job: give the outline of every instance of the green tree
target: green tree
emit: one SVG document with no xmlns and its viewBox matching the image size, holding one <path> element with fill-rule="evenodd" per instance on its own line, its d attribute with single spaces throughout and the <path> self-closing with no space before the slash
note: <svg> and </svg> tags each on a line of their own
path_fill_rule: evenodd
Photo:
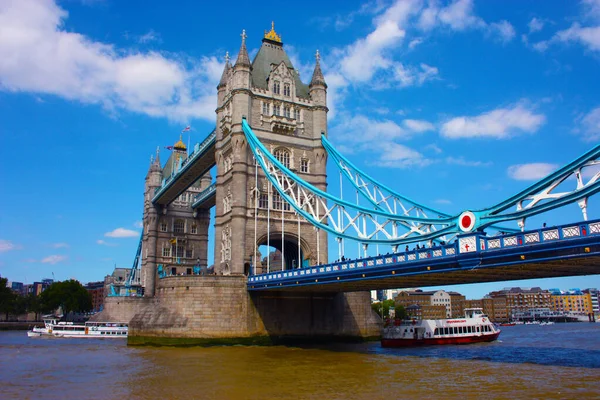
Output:
<svg viewBox="0 0 600 400">
<path fill-rule="evenodd" d="M 0 313 L 4 313 L 7 321 L 10 314 L 14 314 L 17 299 L 17 295 L 12 291 L 12 289 L 6 286 L 9 279 L 0 277 Z"/>
<path fill-rule="evenodd" d="M 27 312 L 30 312 L 35 314 L 35 321 L 40 320 L 40 313 L 42 313 L 42 305 L 40 301 L 40 297 L 34 295 L 34 294 L 31 293 L 24 297 L 25 304 Z"/>
<path fill-rule="evenodd" d="M 385 300 L 382 302 L 376 302 L 371 304 L 372 308 L 380 317 L 385 318 L 389 318 L 389 311 L 390 307 L 394 307 L 395 302 L 393 301 L 395 300 Z M 383 316 L 382 314 L 383 311 Z"/>
<path fill-rule="evenodd" d="M 86 312 L 92 310 L 92 298 L 89 292 L 76 280 L 67 280 L 69 281 L 56 282 L 49 286 L 40 296 L 41 310 L 44 312 L 52 312 L 61 307 L 63 314 L 66 315 L 71 312 Z"/>
<path fill-rule="evenodd" d="M 397 305 L 395 308 L 395 319 L 404 320 L 408 319 L 408 314 L 404 306 L 402 305 Z"/>
</svg>

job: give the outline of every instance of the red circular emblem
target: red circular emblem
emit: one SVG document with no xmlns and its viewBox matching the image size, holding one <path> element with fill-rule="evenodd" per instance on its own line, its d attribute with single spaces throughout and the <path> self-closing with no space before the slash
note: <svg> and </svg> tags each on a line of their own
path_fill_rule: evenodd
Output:
<svg viewBox="0 0 600 400">
<path fill-rule="evenodd" d="M 469 211 L 465 211 L 459 216 L 458 220 L 458 224 L 461 231 L 466 232 L 470 232 L 474 228 L 476 220 L 476 216 L 471 212 Z"/>
</svg>

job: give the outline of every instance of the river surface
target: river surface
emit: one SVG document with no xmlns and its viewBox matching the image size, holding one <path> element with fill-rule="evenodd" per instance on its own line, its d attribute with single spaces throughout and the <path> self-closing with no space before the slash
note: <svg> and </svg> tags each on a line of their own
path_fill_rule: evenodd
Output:
<svg viewBox="0 0 600 400">
<path fill-rule="evenodd" d="M 429 399 L 467 398 L 502 399 L 525 398 L 558 399 L 600 398 L 600 323 L 572 323 L 547 326 L 526 326 L 504 327 L 498 342 L 457 346 L 440 346 L 420 348 L 382 349 L 378 342 L 300 347 L 277 346 L 269 347 L 250 346 L 173 348 L 127 347 L 125 339 L 80 339 L 28 338 L 24 331 L 0 332 L 0 399 L 269 399 Z"/>
</svg>

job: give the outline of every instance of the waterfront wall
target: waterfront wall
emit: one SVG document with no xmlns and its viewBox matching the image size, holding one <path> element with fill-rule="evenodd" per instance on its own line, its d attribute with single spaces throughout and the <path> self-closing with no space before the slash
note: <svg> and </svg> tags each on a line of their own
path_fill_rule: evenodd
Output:
<svg viewBox="0 0 600 400">
<path fill-rule="evenodd" d="M 258 293 L 249 293 L 246 289 L 246 276 L 216 276 L 177 276 L 160 279 L 157 283 L 155 297 L 140 303 L 139 310 L 130 321 L 128 340 L 133 345 L 147 344 L 154 345 L 228 344 L 267 344 L 289 339 L 324 340 L 361 339 L 378 336 L 382 322 L 371 309 L 368 293 Z"/>
<path fill-rule="evenodd" d="M 90 321 L 107 322 L 124 322 L 129 323 L 138 312 L 149 304 L 150 304 L 152 299 L 141 297 L 111 297 L 113 296 L 104 298 L 103 310 L 90 318 Z"/>
</svg>

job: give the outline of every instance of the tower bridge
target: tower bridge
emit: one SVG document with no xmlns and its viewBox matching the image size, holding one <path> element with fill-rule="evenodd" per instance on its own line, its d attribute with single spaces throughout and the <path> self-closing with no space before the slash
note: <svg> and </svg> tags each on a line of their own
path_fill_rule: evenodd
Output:
<svg viewBox="0 0 600 400">
<path fill-rule="evenodd" d="M 180 138 L 164 166 L 157 152 L 146 177 L 141 260 L 144 298 L 128 299 L 111 298 L 104 311 L 131 321 L 129 340 L 131 344 L 253 342 L 275 337 L 365 337 L 378 335 L 381 321 L 370 309 L 369 289 L 440 285 L 600 273 L 600 220 L 588 221 L 588 199 L 600 190 L 600 145 L 513 197 L 488 208 L 449 215 L 410 199 L 371 178 L 335 149 L 327 138 L 327 85 L 321 70 L 319 52 L 309 85 L 304 83 L 285 52 L 282 39 L 273 27 L 264 35 L 260 49 L 251 63 L 246 47 L 246 34 L 242 31 L 240 48 L 235 65 L 227 58 L 217 90 L 216 127 L 203 141 L 195 145 L 190 153 Z M 582 209 L 582 222 L 526 231 L 526 218 L 574 203 Z M 327 160 L 339 168 L 340 178 L 356 191 L 356 203 L 327 192 Z M 208 272 L 210 208 L 215 209 L 214 267 Z M 280 250 L 280 264 L 263 263 L 259 248 L 264 245 Z M 347 261 L 343 253 L 348 241 L 355 241 L 363 253 L 360 259 Z M 337 239 L 337 262 L 329 263 L 328 235 Z M 368 256 L 379 245 L 391 245 L 392 254 Z M 518 230 L 499 225 L 516 221 Z M 215 177 L 209 172 L 216 166 Z M 416 244 L 423 246 L 410 250 Z"/>
</svg>

